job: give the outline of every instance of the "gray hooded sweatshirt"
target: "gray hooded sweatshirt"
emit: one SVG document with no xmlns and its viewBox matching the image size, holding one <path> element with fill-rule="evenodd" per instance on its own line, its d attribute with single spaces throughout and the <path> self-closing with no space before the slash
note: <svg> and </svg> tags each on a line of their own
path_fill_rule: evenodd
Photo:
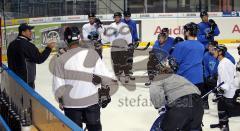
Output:
<svg viewBox="0 0 240 131">
<path fill-rule="evenodd" d="M 179 98 L 184 96 L 192 94 L 196 94 L 200 95 L 201 94 L 197 87 L 183 77 L 175 74 L 162 74 L 155 77 L 154 80 L 150 86 L 150 97 L 151 101 L 156 109 L 158 109 L 163 106 L 168 105 L 172 103 Z M 167 97 L 167 101 L 166 99 Z"/>
</svg>

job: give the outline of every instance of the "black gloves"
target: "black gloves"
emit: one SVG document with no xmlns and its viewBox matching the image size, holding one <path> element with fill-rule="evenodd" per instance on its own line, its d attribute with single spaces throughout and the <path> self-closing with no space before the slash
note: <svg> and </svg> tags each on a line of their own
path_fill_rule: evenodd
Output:
<svg viewBox="0 0 240 131">
<path fill-rule="evenodd" d="M 205 78 L 205 85 L 208 87 L 213 87 L 213 88 L 217 86 L 217 77 L 219 76 L 215 75 L 210 77 Z"/>
<path fill-rule="evenodd" d="M 111 101 L 110 93 L 110 89 L 109 86 L 102 86 L 102 87 L 98 89 L 99 102 L 98 102 L 100 107 L 105 108 Z"/>
<path fill-rule="evenodd" d="M 236 70 L 237 71 L 239 71 L 240 73 L 240 60 L 238 63 L 237 61 Z"/>
<path fill-rule="evenodd" d="M 238 53 L 240 56 L 240 44 L 237 48 L 238 49 Z"/>
<path fill-rule="evenodd" d="M 101 77 L 97 76 L 98 75 L 93 75 L 92 83 L 95 85 L 101 84 L 102 80 Z"/>
<path fill-rule="evenodd" d="M 215 28 L 217 25 L 213 19 L 209 19 L 210 27 L 211 27 Z"/>
<path fill-rule="evenodd" d="M 240 89 L 237 89 L 233 98 L 235 103 L 236 104 L 240 105 Z"/>
<path fill-rule="evenodd" d="M 213 90 L 214 93 L 218 95 L 216 96 L 222 96 L 224 94 L 224 90 L 220 87 L 221 88 L 215 88 L 217 89 Z"/>
<path fill-rule="evenodd" d="M 134 50 L 134 46 L 133 43 L 129 43 L 131 44 L 128 44 L 128 51 L 133 51 Z"/>
<path fill-rule="evenodd" d="M 210 30 L 206 35 L 207 40 L 208 39 L 212 39 L 214 35 L 214 31 L 217 26 L 217 25 L 213 19 L 209 19 L 210 29 Z"/>
</svg>

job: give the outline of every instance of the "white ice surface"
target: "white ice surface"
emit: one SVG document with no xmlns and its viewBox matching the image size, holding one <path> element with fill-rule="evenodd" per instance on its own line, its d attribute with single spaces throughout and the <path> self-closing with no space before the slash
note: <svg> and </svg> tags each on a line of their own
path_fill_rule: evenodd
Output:
<svg viewBox="0 0 240 131">
<path fill-rule="evenodd" d="M 129 91 L 121 86 L 117 93 L 112 97 L 112 101 L 107 108 L 101 110 L 101 118 L 103 129 L 103 131 L 147 131 L 150 129 L 151 125 L 158 115 L 157 112 L 151 104 L 150 104 L 148 88 L 139 87 L 134 91 Z M 37 66 L 36 90 L 39 93 L 58 109 L 58 105 L 53 96 L 52 89 L 52 76 L 48 69 L 50 58 L 45 63 Z M 209 126 L 210 124 L 214 124 L 218 122 L 216 105 L 213 104 L 209 98 L 210 102 L 210 111 L 208 114 L 204 114 L 203 124 L 205 125 L 203 128 L 204 131 L 217 131 L 220 129 L 210 129 Z M 230 118 L 230 127 L 231 131 L 240 131 L 240 118 Z M 238 44 L 234 44 L 232 45 L 228 45 L 228 50 L 235 58 L 237 62 L 239 59 L 236 48 Z M 104 49 L 104 60 L 110 69 L 109 49 Z M 128 103 L 125 103 L 125 98 L 128 98 Z M 137 72 L 140 74 L 144 74 L 144 72 Z M 132 105 L 130 105 L 129 101 L 132 101 Z M 133 61 L 136 61 L 141 58 L 138 58 Z M 125 106 L 122 106 L 123 101 Z M 139 103 L 138 101 L 139 96 Z"/>
</svg>

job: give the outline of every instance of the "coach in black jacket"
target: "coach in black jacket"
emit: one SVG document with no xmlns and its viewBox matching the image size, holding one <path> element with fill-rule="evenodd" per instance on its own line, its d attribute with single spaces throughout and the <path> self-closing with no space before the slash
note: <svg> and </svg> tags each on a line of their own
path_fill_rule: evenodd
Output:
<svg viewBox="0 0 240 131">
<path fill-rule="evenodd" d="M 12 70 L 27 83 L 34 89 L 35 87 L 34 80 L 35 82 L 36 72 L 36 64 L 40 64 L 44 62 L 47 59 L 55 45 L 55 43 L 54 42 L 48 43 L 47 47 L 45 49 L 41 54 L 38 49 L 34 44 L 30 42 L 32 37 L 32 31 L 31 31 L 34 27 L 24 23 L 19 26 L 18 31 L 19 29 L 19 34 L 17 38 L 13 41 L 12 41 L 8 47 L 7 51 L 8 63 L 8 67 Z"/>
</svg>

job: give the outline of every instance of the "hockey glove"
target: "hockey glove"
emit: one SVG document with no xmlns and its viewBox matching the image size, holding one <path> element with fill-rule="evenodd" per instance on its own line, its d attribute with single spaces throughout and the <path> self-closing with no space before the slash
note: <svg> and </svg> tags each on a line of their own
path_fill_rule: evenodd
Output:
<svg viewBox="0 0 240 131">
<path fill-rule="evenodd" d="M 209 19 L 210 27 L 214 29 L 215 29 L 217 25 L 213 19 Z"/>
<path fill-rule="evenodd" d="M 59 108 L 62 110 L 64 110 L 63 103 L 63 98 L 61 97 L 62 98 L 58 98 L 59 104 Z"/>
<path fill-rule="evenodd" d="M 236 66 L 236 70 L 240 72 L 240 62 L 239 60 Z"/>
<path fill-rule="evenodd" d="M 110 89 L 108 85 L 107 86 L 103 86 L 100 88 L 98 90 L 99 101 L 98 102 L 100 107 L 105 108 L 111 101 L 110 93 Z"/>
<path fill-rule="evenodd" d="M 102 80 L 101 77 L 97 76 L 98 75 L 93 75 L 92 83 L 95 85 L 101 84 Z"/>
<path fill-rule="evenodd" d="M 134 45 L 132 43 L 128 44 L 128 46 L 129 50 L 133 50 L 134 49 Z"/>
<path fill-rule="evenodd" d="M 224 90 L 221 88 L 217 88 L 217 95 L 222 96 L 224 94 Z"/>
<path fill-rule="evenodd" d="M 216 87 L 217 85 L 217 75 L 211 77 L 207 77 L 205 81 L 205 85 L 208 87 Z"/>
<path fill-rule="evenodd" d="M 91 39 L 92 41 L 93 37 L 92 35 L 88 35 L 87 37 L 90 41 Z"/>
<path fill-rule="evenodd" d="M 240 105 L 240 89 L 237 89 L 233 98 L 234 99 L 234 103 Z"/>
<path fill-rule="evenodd" d="M 240 56 L 240 44 L 237 48 L 238 49 L 238 53 Z"/>
</svg>

